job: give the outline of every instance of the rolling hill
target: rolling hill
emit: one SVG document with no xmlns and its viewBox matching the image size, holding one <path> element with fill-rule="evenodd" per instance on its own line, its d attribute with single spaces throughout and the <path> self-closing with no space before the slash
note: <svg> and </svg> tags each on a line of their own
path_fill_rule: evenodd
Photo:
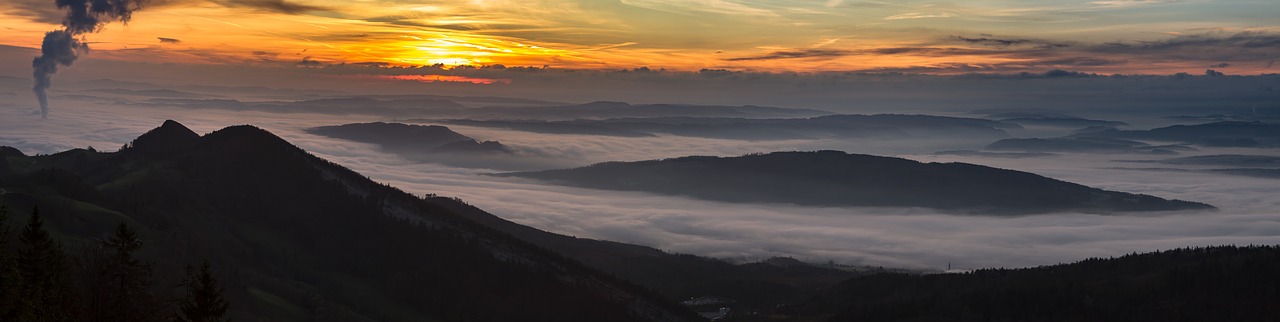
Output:
<svg viewBox="0 0 1280 322">
<path fill-rule="evenodd" d="M 731 202 L 782 203 L 822 206 L 922 207 L 954 212 L 976 214 L 1026 214 L 1071 211 L 1095 213 L 1208 209 L 1213 207 L 1206 204 L 1098 189 L 1023 172 L 962 163 L 924 163 L 898 158 L 851 154 L 837 151 L 782 152 L 734 157 L 707 157 L 701 156 L 633 162 L 608 162 L 582 168 L 498 174 L 502 176 L 533 178 L 559 184 L 599 189 L 643 191 Z"/>
<path fill-rule="evenodd" d="M 50 155 L 26 156 L 4 153 L 5 168 L 0 168 L 0 188 L 13 218 L 26 218 L 24 211 L 39 206 L 50 229 L 73 250 L 122 222 L 141 228 L 138 234 L 148 241 L 144 258 L 155 263 L 158 272 L 178 272 L 177 267 L 207 259 L 219 268 L 237 320 L 460 321 L 679 321 L 697 318 L 689 311 L 658 295 L 559 254 L 468 219 L 434 201 L 430 201 L 375 183 L 356 173 L 313 156 L 266 131 L 252 126 L 233 126 L 201 136 L 171 120 L 140 137 L 117 153 L 102 153 L 78 149 Z"/>
</svg>

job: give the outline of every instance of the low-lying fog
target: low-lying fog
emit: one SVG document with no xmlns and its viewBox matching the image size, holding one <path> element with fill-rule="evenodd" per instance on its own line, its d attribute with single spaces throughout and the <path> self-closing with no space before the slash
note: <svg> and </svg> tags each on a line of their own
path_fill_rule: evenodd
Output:
<svg viewBox="0 0 1280 322">
<path fill-rule="evenodd" d="M 1151 213 L 1104 216 L 1066 213 L 1016 217 L 956 216 L 920 209 L 802 207 L 790 205 L 733 204 L 634 192 L 605 191 L 540 184 L 530 180 L 482 176 L 494 170 L 467 169 L 412 161 L 380 151 L 377 146 L 316 136 L 301 131 L 307 127 L 374 121 L 377 117 L 126 106 L 61 99 L 53 118 L 43 121 L 24 103 L 0 103 L 0 145 L 16 146 L 27 154 L 50 153 L 81 146 L 110 152 L 167 119 L 174 119 L 203 134 L 235 123 L 261 126 L 313 153 L 411 193 L 455 196 L 506 219 L 562 234 L 642 244 L 673 252 L 739 259 L 790 256 L 812 261 L 932 269 L 952 267 L 968 268 L 1033 266 L 1180 247 L 1228 244 L 1279 244 L 1280 236 L 1280 180 L 1195 172 L 1133 169 L 1156 166 L 1115 160 L 1158 160 L 1167 156 L 1114 155 L 1067 155 L 1013 159 L 929 154 L 938 150 L 977 149 L 990 142 L 969 141 L 835 140 L 741 141 L 664 136 L 637 138 L 541 134 L 457 126 L 453 130 L 478 139 L 500 141 L 524 153 L 540 156 L 528 167 L 573 167 L 604 161 L 653 159 L 693 155 L 733 156 L 749 153 L 788 150 L 836 149 L 854 153 L 900 156 L 922 161 L 960 161 L 1026 171 L 1099 188 L 1211 203 L 1221 209 L 1215 212 Z M 1277 155 L 1277 151 L 1262 149 L 1204 149 L 1181 156 L 1229 153 Z M 1163 168 L 1188 166 L 1159 165 Z"/>
</svg>

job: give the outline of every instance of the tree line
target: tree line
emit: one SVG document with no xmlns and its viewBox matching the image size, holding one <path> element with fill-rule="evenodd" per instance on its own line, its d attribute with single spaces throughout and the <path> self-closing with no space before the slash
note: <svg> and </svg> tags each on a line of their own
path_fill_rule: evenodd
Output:
<svg viewBox="0 0 1280 322">
<path fill-rule="evenodd" d="M 833 321 L 1275 321 L 1280 312 L 1280 256 L 1280 246 L 1251 245 L 1184 248 L 1110 258 L 1093 258 L 1070 264 L 1013 269 L 983 269 L 968 273 L 915 275 L 894 273 L 876 274 L 851 279 L 836 285 L 800 308 L 812 312 L 834 312 Z"/>
<path fill-rule="evenodd" d="M 152 276 L 152 265 L 135 257 L 145 242 L 123 221 L 108 238 L 96 241 L 82 256 L 69 256 L 59 241 L 55 239 L 45 227 L 38 208 L 34 208 L 28 221 L 15 235 L 9 224 L 7 207 L 0 205 L 0 321 L 38 322 L 81 321 L 166 321 L 201 322 L 224 321 L 229 305 L 207 261 L 198 268 L 187 266 L 184 279 L 177 287 L 183 291 L 176 297 L 158 291 Z"/>
</svg>

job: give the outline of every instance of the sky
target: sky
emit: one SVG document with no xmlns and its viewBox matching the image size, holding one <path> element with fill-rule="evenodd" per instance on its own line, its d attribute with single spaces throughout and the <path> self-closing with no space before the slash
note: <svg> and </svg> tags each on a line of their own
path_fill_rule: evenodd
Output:
<svg viewBox="0 0 1280 322">
<path fill-rule="evenodd" d="M 933 74 L 1039 72 L 1055 69 L 1107 74 L 1147 74 L 1200 73 L 1209 68 L 1234 74 L 1276 73 L 1280 46 L 1280 2 L 1268 0 L 1087 0 L 867 1 L 845 0 L 516 0 L 152 0 L 141 5 L 128 22 L 110 21 L 93 33 L 79 34 L 97 59 L 152 63 L 313 68 L 339 64 L 414 66 L 438 64 L 524 66 L 590 70 L 647 68 L 689 72 L 705 69 L 764 72 L 896 71 Z M 0 20 L 4 29 L 0 45 L 38 49 L 46 32 L 61 28 L 67 14 L 50 0 L 0 0 Z"/>
</svg>

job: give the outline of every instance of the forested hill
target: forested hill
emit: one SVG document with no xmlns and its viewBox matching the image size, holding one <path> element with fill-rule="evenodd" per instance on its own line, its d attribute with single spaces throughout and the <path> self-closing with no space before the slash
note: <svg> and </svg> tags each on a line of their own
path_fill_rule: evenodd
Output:
<svg viewBox="0 0 1280 322">
<path fill-rule="evenodd" d="M 234 126 L 200 136 L 171 120 L 114 154 L 77 149 L 38 157 L 5 152 L 0 170 L 0 188 L 10 211 L 11 223 L 19 223 L 37 205 L 51 231 L 74 253 L 89 240 L 102 236 L 122 222 L 136 228 L 145 243 L 142 256 L 155 264 L 159 275 L 208 258 L 226 287 L 234 320 L 302 321 L 670 321 L 696 319 L 696 315 L 653 293 L 506 234 L 473 222 L 437 204 L 373 182 L 352 171 L 313 156 L 266 131 L 252 126 Z"/>
<path fill-rule="evenodd" d="M 1090 259 L 1071 264 L 1019 269 L 986 269 L 970 273 L 926 275 L 880 274 L 854 278 L 837 285 L 827 295 L 816 298 L 799 311 L 806 312 L 842 312 L 830 321 L 1274 321 L 1280 314 L 1280 250 L 1276 246 L 1218 247 L 1180 249 L 1103 259 Z"/>
<path fill-rule="evenodd" d="M 700 156 L 648 161 L 602 163 L 582 168 L 501 174 L 507 176 L 532 178 L 568 185 L 601 189 L 643 191 L 733 202 L 789 203 L 804 205 L 832 206 L 922 207 L 972 214 L 1018 214 L 1075 211 L 1095 213 L 1197 209 L 1212 209 L 1210 205 L 1194 202 L 1161 199 L 1153 196 L 1103 190 L 1023 172 L 962 163 L 923 163 L 906 159 L 853 154 L 836 151 L 780 152 L 732 157 L 708 157 Z"/>
</svg>

